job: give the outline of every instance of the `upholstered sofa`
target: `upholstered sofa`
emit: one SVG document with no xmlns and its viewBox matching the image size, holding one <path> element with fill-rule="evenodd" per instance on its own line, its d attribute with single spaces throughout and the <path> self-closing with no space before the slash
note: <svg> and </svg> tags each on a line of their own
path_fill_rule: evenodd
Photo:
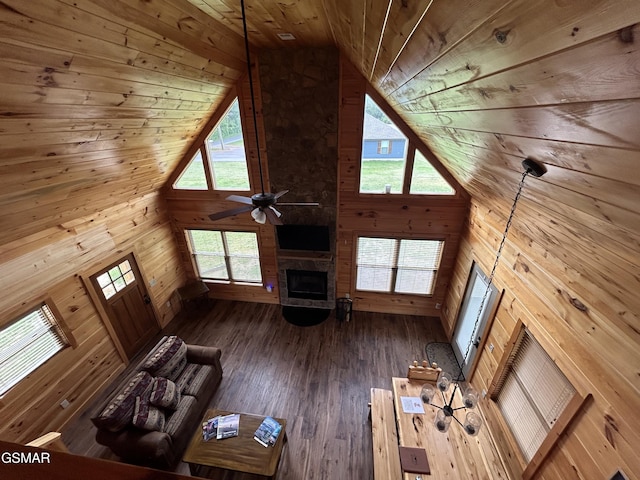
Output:
<svg viewBox="0 0 640 480">
<path fill-rule="evenodd" d="M 199 427 L 203 415 L 222 378 L 221 351 L 217 348 L 192 345 L 187 345 L 177 336 L 164 337 L 136 367 L 105 404 L 96 409 L 96 415 L 91 419 L 97 428 L 96 441 L 109 448 L 123 460 L 131 463 L 165 469 L 172 469 L 180 459 L 190 440 Z"/>
</svg>

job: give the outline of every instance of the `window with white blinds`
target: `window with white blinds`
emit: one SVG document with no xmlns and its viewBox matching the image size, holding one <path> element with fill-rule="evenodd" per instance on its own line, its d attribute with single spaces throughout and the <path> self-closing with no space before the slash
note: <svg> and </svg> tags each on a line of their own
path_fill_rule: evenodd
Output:
<svg viewBox="0 0 640 480">
<path fill-rule="evenodd" d="M 356 286 L 357 290 L 429 295 L 433 293 L 436 276 L 440 263 L 444 242 L 439 240 L 425 240 L 359 237 L 357 245 L 357 255 Z"/>
<path fill-rule="evenodd" d="M 500 379 L 495 400 L 519 447 L 526 462 L 530 461 L 565 408 L 576 393 L 575 389 L 553 361 L 527 329 L 523 329 L 509 359 L 505 370 Z"/>
<path fill-rule="evenodd" d="M 44 303 L 9 324 L 0 330 L 0 395 L 4 395 L 11 388 L 50 358 L 69 344 L 63 333 L 58 327 L 56 320 L 51 309 Z"/>
</svg>

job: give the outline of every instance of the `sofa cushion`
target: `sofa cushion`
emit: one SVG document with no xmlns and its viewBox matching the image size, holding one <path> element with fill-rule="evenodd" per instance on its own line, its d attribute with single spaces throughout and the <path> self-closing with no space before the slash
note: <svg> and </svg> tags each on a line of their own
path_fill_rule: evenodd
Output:
<svg viewBox="0 0 640 480">
<path fill-rule="evenodd" d="M 141 429 L 151 431 L 163 431 L 165 424 L 165 415 L 163 411 L 150 403 L 150 402 L 140 397 L 136 397 L 133 417 L 132 422 L 133 425 Z"/>
<path fill-rule="evenodd" d="M 134 410 L 136 397 L 146 397 L 150 392 L 153 379 L 148 372 L 142 371 L 133 376 L 127 385 L 114 397 L 110 401 L 98 416 L 91 419 L 96 427 L 113 432 L 117 432 L 121 430 L 131 423 Z"/>
<path fill-rule="evenodd" d="M 155 406 L 168 409 L 175 410 L 180 400 L 181 393 L 174 382 L 163 377 L 156 377 L 154 380 L 150 397 L 150 403 Z"/>
<path fill-rule="evenodd" d="M 175 381 L 177 387 L 182 394 L 184 394 L 188 386 L 203 366 L 199 364 L 187 363 L 185 367 L 178 377 Z"/>
<path fill-rule="evenodd" d="M 170 336 L 155 350 L 154 354 L 145 361 L 140 369 L 146 371 L 152 375 L 158 377 L 164 377 L 173 381 L 178 377 L 186 364 L 186 359 L 187 345 L 178 336 Z"/>
<path fill-rule="evenodd" d="M 188 416 L 193 415 L 192 411 L 195 407 L 196 403 L 196 399 L 191 396 L 184 395 L 181 398 L 177 408 L 171 415 L 165 425 L 164 431 L 172 437 L 172 438 L 176 436 L 185 422 Z M 192 425 L 188 428 L 193 429 Z"/>
<path fill-rule="evenodd" d="M 197 371 L 193 377 L 184 390 L 184 394 L 187 395 L 193 396 L 199 399 L 203 397 L 203 389 L 207 387 L 208 381 L 211 377 L 212 372 L 213 368 L 209 365 L 203 365 Z"/>
</svg>

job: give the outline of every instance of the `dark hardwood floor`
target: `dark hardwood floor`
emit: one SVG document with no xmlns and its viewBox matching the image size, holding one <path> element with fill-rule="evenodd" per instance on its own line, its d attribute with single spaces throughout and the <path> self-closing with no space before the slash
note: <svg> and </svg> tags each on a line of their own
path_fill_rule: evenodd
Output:
<svg viewBox="0 0 640 480">
<path fill-rule="evenodd" d="M 207 307 L 180 314 L 162 333 L 178 335 L 188 343 L 216 346 L 222 349 L 223 380 L 210 405 L 217 408 L 286 418 L 288 440 L 278 472 L 278 480 L 323 479 L 372 479 L 372 447 L 368 408 L 371 387 L 391 388 L 391 376 L 405 376 L 410 361 L 424 359 L 425 344 L 432 341 L 447 341 L 438 318 L 356 312 L 349 323 L 338 322 L 333 315 L 320 325 L 309 327 L 295 327 L 282 319 L 281 306 L 229 301 L 214 301 Z M 64 430 L 63 439 L 73 453 L 111 459 L 116 459 L 109 451 L 94 441 L 95 430 L 89 419 L 93 407 L 89 408 Z M 214 477 L 237 480 L 247 480 L 251 477 L 237 474 Z M 106 399 L 109 388 L 94 401 L 94 407 Z M 188 472 L 183 463 L 177 468 L 180 473 Z"/>
</svg>

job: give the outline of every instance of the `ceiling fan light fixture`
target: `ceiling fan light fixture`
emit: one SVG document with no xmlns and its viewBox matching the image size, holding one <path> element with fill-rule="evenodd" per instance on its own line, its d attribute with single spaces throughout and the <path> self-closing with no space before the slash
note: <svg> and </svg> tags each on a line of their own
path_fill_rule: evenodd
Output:
<svg viewBox="0 0 640 480">
<path fill-rule="evenodd" d="M 263 212 L 261 208 L 255 208 L 255 209 L 251 211 L 251 215 L 254 220 L 258 223 L 261 224 L 265 224 L 267 219 L 267 216 L 264 211 Z"/>
</svg>

